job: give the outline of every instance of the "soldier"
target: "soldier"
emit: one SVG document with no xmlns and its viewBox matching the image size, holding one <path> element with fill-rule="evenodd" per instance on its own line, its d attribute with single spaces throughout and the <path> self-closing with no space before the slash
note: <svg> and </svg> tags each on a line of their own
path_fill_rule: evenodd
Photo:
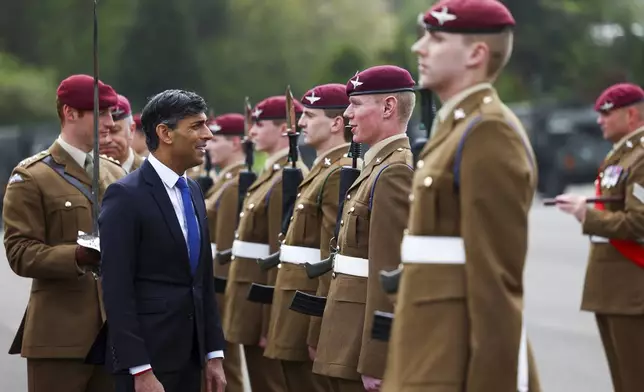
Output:
<svg viewBox="0 0 644 392">
<path fill-rule="evenodd" d="M 322 377 L 312 373 L 313 362 L 309 357 L 307 341 L 310 317 L 293 311 L 289 309 L 296 290 L 315 295 L 318 284 L 318 279 L 309 279 L 303 266 L 306 262 L 317 263 L 329 256 L 329 245 L 334 231 L 337 214 L 340 176 L 340 170 L 343 165 L 350 165 L 351 161 L 347 156 L 351 134 L 345 127 L 343 113 L 349 103 L 343 84 L 328 84 L 315 87 L 307 92 L 302 99 L 304 109 L 299 121 L 305 143 L 316 150 L 317 156 L 309 173 L 297 189 L 299 193 L 289 227 L 280 250 L 280 268 L 277 275 L 268 335 L 268 343 L 264 355 L 269 358 L 281 360 L 287 384 L 287 391 L 328 391 L 328 382 Z"/>
<path fill-rule="evenodd" d="M 416 165 L 408 226 L 401 248 L 404 270 L 399 288 L 383 390 L 399 392 L 425 390 L 443 390 L 469 392 L 507 391 L 536 392 L 540 390 L 526 335 L 523 313 L 523 274 L 528 238 L 528 215 L 535 191 L 537 176 L 532 150 L 521 123 L 502 102 L 491 84 L 506 65 L 512 50 L 514 18 L 502 3 L 495 0 L 468 2 L 457 0 L 443 0 L 434 5 L 424 16 L 427 32 L 411 47 L 418 57 L 420 86 L 433 90 L 443 103 L 435 120 L 431 138 L 424 148 Z"/>
<path fill-rule="evenodd" d="M 228 341 L 243 345 L 252 391 L 257 392 L 278 392 L 286 389 L 281 362 L 263 356 L 268 328 L 271 306 L 247 301 L 247 294 L 252 283 L 268 284 L 274 285 L 277 271 L 263 272 L 257 264 L 256 259 L 266 257 L 278 250 L 282 211 L 282 190 L 281 177 L 282 169 L 287 162 L 288 140 L 283 134 L 286 129 L 286 96 L 274 96 L 266 99 L 257 104 L 253 112 L 254 123 L 251 129 L 250 134 L 257 150 L 265 152 L 268 156 L 263 171 L 249 189 L 241 212 L 238 230 L 232 248 L 233 260 L 230 268 L 226 290 L 226 313 L 223 321 L 224 333 Z M 301 104 L 296 101 L 296 111 L 299 115 L 302 111 Z M 304 165 L 298 162 L 303 171 L 307 170 Z"/>
<path fill-rule="evenodd" d="M 211 244 L 213 256 L 220 250 L 231 249 L 233 243 L 237 218 L 239 175 L 244 166 L 244 153 L 242 147 L 242 139 L 244 135 L 244 115 L 231 113 L 222 115 L 210 120 L 208 125 L 213 133 L 213 139 L 209 140 L 207 147 L 212 165 L 220 169 L 218 177 L 210 191 L 210 195 L 206 201 L 206 206 L 210 228 Z M 227 391 L 234 392 L 244 392 L 242 374 L 241 349 L 239 344 L 228 343 L 226 349 L 226 358 L 223 363 L 227 381 Z M 218 308 L 221 318 L 225 317 L 225 300 L 224 296 L 229 267 L 229 263 L 221 264 L 215 258 L 214 263 L 215 286 Z"/>
<path fill-rule="evenodd" d="M 596 203 L 594 208 L 586 208 L 587 199 L 582 196 L 567 194 L 558 196 L 555 200 L 561 210 L 574 216 L 581 222 L 583 233 L 590 236 L 591 246 L 581 308 L 594 313 L 609 365 L 615 392 L 628 392 L 641 391 L 644 384 L 644 376 L 640 368 L 644 360 L 644 340 L 641 335 L 644 325 L 644 253 L 641 243 L 644 232 L 644 91 L 639 86 L 624 83 L 611 86 L 600 95 L 595 104 L 595 110 L 599 112 L 598 122 L 602 129 L 604 138 L 615 144 L 601 165 L 599 174 L 595 183 L 597 196 L 609 201 Z"/>
<path fill-rule="evenodd" d="M 145 134 L 142 128 L 142 124 L 140 118 L 142 114 L 138 113 L 133 115 L 133 119 L 135 124 L 135 131 L 133 134 L 133 139 L 131 145 L 135 153 L 144 159 L 149 155 L 149 150 L 148 150 L 146 141 Z"/>
<path fill-rule="evenodd" d="M 62 81 L 57 90 L 57 110 L 61 125 L 61 134 L 50 148 L 21 162 L 14 170 L 10 178 L 4 201 L 5 245 L 8 262 L 17 275 L 32 279 L 32 289 L 23 325 L 16 338 L 17 347 L 9 353 L 19 353 L 27 359 L 28 391 L 33 392 L 90 392 L 113 391 L 113 384 L 110 376 L 102 367 L 85 364 L 84 360 L 105 319 L 100 294 L 100 282 L 92 272 L 100 264 L 100 253 L 76 244 L 79 231 L 92 232 L 91 177 L 93 173 L 94 114 L 93 77 L 85 75 L 74 75 Z M 110 86 L 99 82 L 99 133 L 104 136 L 114 124 L 110 109 L 117 104 L 117 94 Z M 126 174 L 114 160 L 106 158 L 100 160 L 99 201 L 109 185 Z"/>
<path fill-rule="evenodd" d="M 381 269 L 395 268 L 400 262 L 399 246 L 407 218 L 409 205 L 407 199 L 413 174 L 410 144 L 405 132 L 415 104 L 414 81 L 408 71 L 398 67 L 385 65 L 373 67 L 356 74 L 345 86 L 350 103 L 344 114 L 348 119 L 354 142 L 367 144 L 372 147 L 365 153 L 363 171 L 347 192 L 338 239 L 331 284 L 322 321 L 321 330 L 313 372 L 330 377 L 333 391 L 377 391 L 383 374 L 387 349 L 386 343 L 373 340 L 370 333 L 374 310 L 389 311 L 392 306 L 380 286 L 378 274 Z"/>
<path fill-rule="evenodd" d="M 136 131 L 135 130 L 136 125 L 131 112 L 131 107 L 128 99 L 122 95 L 118 95 L 118 102 L 112 114 L 114 126 L 110 128 L 109 133 L 106 138 L 102 139 L 99 148 L 100 153 L 111 157 L 119 162 L 124 170 L 129 173 L 141 166 L 143 160 L 132 148 L 133 135 Z"/>
</svg>

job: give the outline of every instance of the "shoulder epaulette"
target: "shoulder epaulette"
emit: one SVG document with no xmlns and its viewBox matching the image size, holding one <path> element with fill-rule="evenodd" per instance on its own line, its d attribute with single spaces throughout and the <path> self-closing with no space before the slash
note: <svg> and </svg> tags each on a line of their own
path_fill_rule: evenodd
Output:
<svg viewBox="0 0 644 392">
<path fill-rule="evenodd" d="M 111 162 L 119 166 L 120 168 L 121 164 L 121 163 L 117 160 L 104 154 L 102 154 L 98 156 L 103 159 Z"/>
<path fill-rule="evenodd" d="M 25 168 L 43 159 L 49 155 L 50 155 L 50 153 L 47 149 L 36 154 L 21 161 L 17 166 L 19 167 L 23 167 Z"/>
</svg>

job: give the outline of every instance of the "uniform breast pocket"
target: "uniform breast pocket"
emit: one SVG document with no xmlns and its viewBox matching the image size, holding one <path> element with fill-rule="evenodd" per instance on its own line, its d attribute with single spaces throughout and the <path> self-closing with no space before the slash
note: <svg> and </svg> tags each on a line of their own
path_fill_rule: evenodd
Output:
<svg viewBox="0 0 644 392">
<path fill-rule="evenodd" d="M 353 248 L 359 248 L 368 245 L 369 235 L 370 212 L 368 206 L 357 200 L 349 209 L 347 219 L 349 221 L 344 223 L 348 225 L 346 229 L 347 239 L 347 245 Z"/>
<path fill-rule="evenodd" d="M 319 244 L 320 230 L 321 230 L 320 225 L 319 210 L 317 204 L 306 200 L 298 201 L 295 206 L 292 219 L 293 229 L 297 245 Z"/>
<path fill-rule="evenodd" d="M 410 211 L 415 232 L 426 234 L 441 234 L 445 235 L 456 234 L 459 232 L 460 222 L 459 199 L 455 189 L 454 177 L 451 173 L 425 172 L 423 173 L 418 173 L 414 183 L 412 201 L 412 207 Z"/>
<path fill-rule="evenodd" d="M 81 195 L 67 195 L 53 198 L 47 203 L 48 223 L 47 233 L 50 241 L 54 243 L 61 242 L 75 242 L 78 236 L 78 231 L 92 232 L 92 224 L 91 205 L 88 199 Z"/>
</svg>

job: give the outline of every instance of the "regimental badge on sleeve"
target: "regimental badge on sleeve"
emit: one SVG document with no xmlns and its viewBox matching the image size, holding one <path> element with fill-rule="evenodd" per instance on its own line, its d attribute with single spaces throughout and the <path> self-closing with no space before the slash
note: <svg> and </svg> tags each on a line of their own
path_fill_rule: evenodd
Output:
<svg viewBox="0 0 644 392">
<path fill-rule="evenodd" d="M 17 183 L 24 182 L 24 180 L 22 176 L 20 174 L 16 173 L 10 177 L 8 181 L 8 185 L 11 185 Z"/>
</svg>

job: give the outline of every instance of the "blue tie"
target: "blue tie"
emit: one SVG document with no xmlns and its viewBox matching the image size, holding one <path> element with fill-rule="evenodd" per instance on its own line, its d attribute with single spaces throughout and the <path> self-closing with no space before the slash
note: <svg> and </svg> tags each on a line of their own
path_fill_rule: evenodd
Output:
<svg viewBox="0 0 644 392">
<path fill-rule="evenodd" d="M 187 227 L 187 238 L 189 258 L 192 274 L 194 275 L 199 262 L 200 250 L 200 239 L 197 220 L 192 203 L 191 192 L 189 187 L 184 177 L 179 177 L 176 186 L 180 189 L 183 204 Z"/>
</svg>

